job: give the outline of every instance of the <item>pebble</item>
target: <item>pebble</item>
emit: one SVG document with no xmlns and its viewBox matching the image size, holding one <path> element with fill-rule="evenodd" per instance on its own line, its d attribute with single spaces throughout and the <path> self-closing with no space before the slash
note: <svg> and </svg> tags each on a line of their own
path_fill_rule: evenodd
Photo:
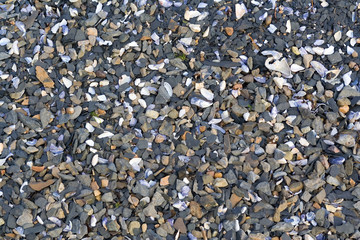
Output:
<svg viewBox="0 0 360 240">
<path fill-rule="evenodd" d="M 137 221 L 134 221 L 130 222 L 130 223 L 128 227 L 128 233 L 129 231 L 130 235 L 134 236 L 139 234 L 137 233 L 140 233 L 140 228 L 141 226 L 139 222 Z"/>
</svg>

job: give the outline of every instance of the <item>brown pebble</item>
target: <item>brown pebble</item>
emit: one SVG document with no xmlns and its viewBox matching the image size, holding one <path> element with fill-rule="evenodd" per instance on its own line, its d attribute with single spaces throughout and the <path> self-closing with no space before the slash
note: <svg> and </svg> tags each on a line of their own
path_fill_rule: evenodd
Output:
<svg viewBox="0 0 360 240">
<path fill-rule="evenodd" d="M 270 25 L 272 21 L 272 15 L 271 15 L 267 16 L 267 17 L 265 21 L 265 24 L 268 25 Z"/>
<path fill-rule="evenodd" d="M 32 189 L 36 191 L 40 191 L 45 188 L 53 184 L 56 180 L 54 179 L 50 179 L 46 181 L 32 182 L 30 182 L 29 185 Z"/>
<path fill-rule="evenodd" d="M 234 31 L 232 27 L 225 27 L 225 31 L 228 36 L 232 36 Z"/>
<path fill-rule="evenodd" d="M 99 70 L 95 72 L 96 76 L 96 77 L 101 78 L 106 78 L 106 73 L 102 71 Z"/>
<path fill-rule="evenodd" d="M 32 166 L 32 170 L 36 172 L 41 172 L 46 168 L 43 166 Z"/>
</svg>

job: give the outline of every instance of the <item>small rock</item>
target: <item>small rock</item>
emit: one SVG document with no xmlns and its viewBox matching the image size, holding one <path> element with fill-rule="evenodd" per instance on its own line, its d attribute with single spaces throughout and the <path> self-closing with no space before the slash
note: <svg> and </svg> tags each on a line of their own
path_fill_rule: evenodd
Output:
<svg viewBox="0 0 360 240">
<path fill-rule="evenodd" d="M 295 182 L 291 184 L 290 184 L 289 188 L 291 192 L 296 193 L 303 189 L 303 183 L 301 182 Z"/>
<path fill-rule="evenodd" d="M 294 227 L 291 223 L 280 222 L 278 223 L 271 228 L 271 230 L 272 232 L 277 231 L 284 232 L 288 232 L 292 231 Z"/>
<path fill-rule="evenodd" d="M 217 178 L 214 180 L 214 184 L 212 184 L 216 187 L 220 187 L 219 188 L 228 186 L 228 183 L 225 178 Z"/>
<path fill-rule="evenodd" d="M 49 76 L 46 71 L 42 67 L 38 66 L 36 66 L 36 76 L 40 82 L 44 85 L 44 87 L 50 88 L 54 88 L 55 83 L 53 81 Z"/>
<path fill-rule="evenodd" d="M 209 195 L 205 195 L 205 196 L 200 197 L 200 201 L 199 201 L 202 206 L 207 210 L 208 210 L 208 211 L 214 207 L 217 207 L 218 205 L 218 204 L 215 200 L 213 196 Z"/>
<path fill-rule="evenodd" d="M 29 209 L 25 209 L 22 214 L 23 215 L 20 215 L 16 222 L 19 226 L 24 226 L 26 224 L 32 224 L 33 220 L 33 215 L 32 217 L 31 210 Z"/>
<path fill-rule="evenodd" d="M 104 202 L 113 202 L 113 196 L 112 192 L 109 192 L 105 193 L 103 196 L 102 194 L 101 200 Z"/>
<path fill-rule="evenodd" d="M 36 182 L 30 182 L 29 185 L 32 189 L 36 191 L 40 191 L 45 188 L 53 184 L 56 180 L 54 179 L 50 179 L 44 182 L 42 181 Z"/>
<path fill-rule="evenodd" d="M 130 222 L 130 223 L 128 227 L 128 231 L 132 236 L 137 235 L 140 233 L 140 228 L 141 226 L 139 222 L 137 221 L 134 221 Z"/>
<path fill-rule="evenodd" d="M 186 227 L 182 218 L 177 218 L 173 226 L 176 230 L 180 231 L 180 233 L 184 233 L 183 234 L 187 232 L 187 231 Z"/>
</svg>

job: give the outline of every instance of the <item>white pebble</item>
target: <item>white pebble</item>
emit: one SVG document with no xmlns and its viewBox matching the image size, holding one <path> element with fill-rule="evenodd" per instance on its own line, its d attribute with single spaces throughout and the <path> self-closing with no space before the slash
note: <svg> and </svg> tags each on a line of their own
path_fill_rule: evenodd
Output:
<svg viewBox="0 0 360 240">
<path fill-rule="evenodd" d="M 99 157 L 98 154 L 95 154 L 92 159 L 92 166 L 96 166 L 97 165 L 99 161 Z"/>
</svg>

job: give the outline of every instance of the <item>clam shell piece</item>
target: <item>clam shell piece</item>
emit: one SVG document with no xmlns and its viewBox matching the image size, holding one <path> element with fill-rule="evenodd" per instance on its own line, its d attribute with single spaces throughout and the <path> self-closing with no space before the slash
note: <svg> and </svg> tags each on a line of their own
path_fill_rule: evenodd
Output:
<svg viewBox="0 0 360 240">
<path fill-rule="evenodd" d="M 316 61 L 311 61 L 310 64 L 322 78 L 326 76 L 326 74 L 328 71 L 320 62 Z"/>
<path fill-rule="evenodd" d="M 275 62 L 271 63 L 269 63 L 275 59 L 274 57 L 270 57 L 265 61 L 265 65 L 269 70 L 276 71 L 281 73 L 286 77 L 291 75 L 291 70 L 285 58 L 284 57 L 281 61 L 277 60 Z"/>
</svg>

